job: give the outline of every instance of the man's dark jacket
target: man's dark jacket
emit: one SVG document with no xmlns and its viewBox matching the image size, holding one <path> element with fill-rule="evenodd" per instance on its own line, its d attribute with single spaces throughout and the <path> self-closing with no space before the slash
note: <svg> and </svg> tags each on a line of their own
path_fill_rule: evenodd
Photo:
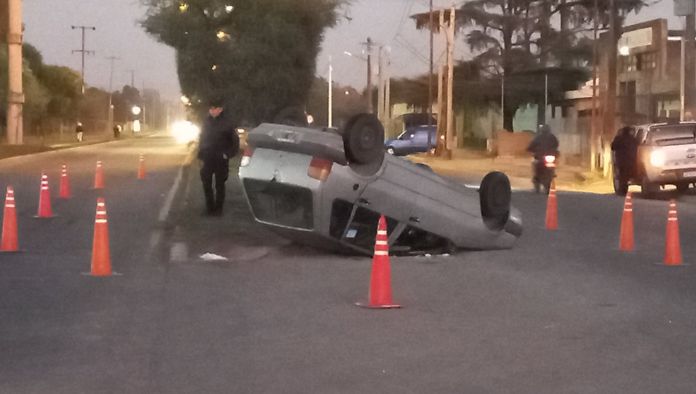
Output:
<svg viewBox="0 0 696 394">
<path fill-rule="evenodd" d="M 199 143 L 198 158 L 205 161 L 218 159 L 231 158 L 237 154 L 239 149 L 239 138 L 236 132 L 236 126 L 232 118 L 223 111 L 218 117 L 207 116 L 202 128 Z"/>
<path fill-rule="evenodd" d="M 612 140 L 611 148 L 615 155 L 615 161 L 620 170 L 625 174 L 629 175 L 633 173 L 636 162 L 638 144 L 636 139 L 628 132 L 623 130 Z"/>
<path fill-rule="evenodd" d="M 559 144 L 558 140 L 552 133 L 548 132 L 544 132 L 537 135 L 531 142 L 527 148 L 527 151 L 531 152 L 538 158 L 545 155 L 556 154 L 558 153 L 558 148 Z"/>
</svg>

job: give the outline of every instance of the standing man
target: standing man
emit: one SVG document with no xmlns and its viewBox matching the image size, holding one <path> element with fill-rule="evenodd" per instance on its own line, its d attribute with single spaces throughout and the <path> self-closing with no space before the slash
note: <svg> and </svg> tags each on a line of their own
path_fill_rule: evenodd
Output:
<svg viewBox="0 0 696 394">
<path fill-rule="evenodd" d="M 236 127 L 232 117 L 224 111 L 222 99 L 217 98 L 210 101 L 209 109 L 200 134 L 198 157 L 202 164 L 200 172 L 206 203 L 206 215 L 222 216 L 223 205 L 225 197 L 225 183 L 228 178 L 229 170 L 229 159 L 235 156 L 239 149 L 239 139 L 236 132 Z M 215 190 L 213 190 L 213 177 L 215 184 Z"/>
<path fill-rule="evenodd" d="M 75 130 L 76 134 L 76 138 L 78 142 L 82 142 L 83 141 L 83 137 L 84 129 L 82 124 L 79 120 L 76 124 Z"/>
</svg>

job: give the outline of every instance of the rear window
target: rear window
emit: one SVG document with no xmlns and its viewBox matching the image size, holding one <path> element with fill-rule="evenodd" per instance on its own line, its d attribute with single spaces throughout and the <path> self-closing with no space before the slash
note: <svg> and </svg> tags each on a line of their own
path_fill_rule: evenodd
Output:
<svg viewBox="0 0 696 394">
<path fill-rule="evenodd" d="M 696 143 L 696 125 L 691 124 L 687 125 L 673 125 L 655 126 L 651 128 L 649 143 L 660 146 L 676 145 L 691 144 Z"/>
<path fill-rule="evenodd" d="M 274 182 L 263 181 L 251 179 L 244 179 L 244 185 L 254 216 L 261 221 L 294 228 L 313 229 L 313 197 L 310 189 Z"/>
</svg>

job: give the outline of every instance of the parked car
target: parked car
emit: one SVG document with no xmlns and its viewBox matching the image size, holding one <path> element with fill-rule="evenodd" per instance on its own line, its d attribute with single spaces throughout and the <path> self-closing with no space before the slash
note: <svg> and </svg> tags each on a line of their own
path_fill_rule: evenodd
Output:
<svg viewBox="0 0 696 394">
<path fill-rule="evenodd" d="M 511 207 L 511 189 L 507 176 L 498 172 L 489 173 L 483 180 L 479 190 L 469 188 L 439 176 L 428 169 L 401 158 L 386 154 L 382 145 L 384 130 L 375 116 L 362 113 L 350 119 L 341 131 L 324 131 L 302 127 L 264 123 L 248 133 L 248 146 L 242 158 L 239 175 L 250 210 L 256 220 L 289 239 L 326 249 L 372 255 L 378 220 L 381 214 L 387 218 L 390 248 L 393 253 L 416 253 L 458 249 L 495 249 L 512 247 L 522 231 L 520 212 Z"/>
<path fill-rule="evenodd" d="M 408 129 L 402 133 L 395 139 L 390 139 L 385 142 L 385 148 L 387 152 L 392 155 L 405 155 L 422 152 L 427 152 L 436 147 L 437 139 L 436 141 L 437 135 L 436 126 L 426 126 L 415 126 Z"/>
<path fill-rule="evenodd" d="M 660 190 L 661 185 L 675 185 L 678 191 L 685 192 L 696 180 L 696 122 L 678 122 L 676 123 L 662 123 L 641 125 L 635 127 L 635 135 L 638 145 L 636 164 L 632 176 L 627 178 L 618 176 L 617 166 L 615 157 L 613 157 L 614 173 L 614 189 L 617 194 L 625 194 L 630 184 L 641 185 L 642 194 L 649 197 Z"/>
</svg>

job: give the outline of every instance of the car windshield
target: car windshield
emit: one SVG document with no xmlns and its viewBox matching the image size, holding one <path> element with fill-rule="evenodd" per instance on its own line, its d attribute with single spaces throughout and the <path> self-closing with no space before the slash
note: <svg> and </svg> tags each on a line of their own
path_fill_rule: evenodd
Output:
<svg viewBox="0 0 696 394">
<path fill-rule="evenodd" d="M 396 138 L 399 140 L 407 140 L 411 139 L 412 132 L 409 130 L 403 132 Z"/>
<path fill-rule="evenodd" d="M 651 129 L 650 141 L 654 144 L 659 146 L 678 145 L 696 143 L 696 124 L 690 124 L 686 125 L 672 125 L 656 126 Z"/>
</svg>

